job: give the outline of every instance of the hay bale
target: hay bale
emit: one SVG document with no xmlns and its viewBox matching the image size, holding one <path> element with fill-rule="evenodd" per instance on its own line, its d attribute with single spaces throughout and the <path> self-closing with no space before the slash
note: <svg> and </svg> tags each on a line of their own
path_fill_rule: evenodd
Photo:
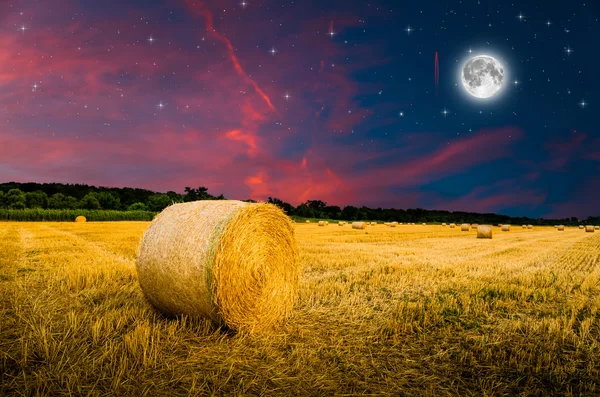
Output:
<svg viewBox="0 0 600 397">
<path fill-rule="evenodd" d="M 579 225 L 579 229 L 584 229 L 584 226 L 583 225 Z"/>
<path fill-rule="evenodd" d="M 492 226 L 490 225 L 478 225 L 477 232 L 477 238 L 480 239 L 492 239 Z"/>
<path fill-rule="evenodd" d="M 469 224 L 465 224 L 467 223 L 461 225 L 461 231 L 469 231 L 470 227 Z"/>
<path fill-rule="evenodd" d="M 377 225 L 377 222 L 371 222 L 371 224 L 369 225 L 373 226 Z"/>
<path fill-rule="evenodd" d="M 530 224 L 528 225 L 527 226 L 528 229 L 533 229 L 533 225 Z"/>
<path fill-rule="evenodd" d="M 81 216 L 81 215 L 76 217 L 75 222 L 87 222 L 87 220 L 85 216 Z"/>
<path fill-rule="evenodd" d="M 558 225 L 557 228 L 558 231 L 564 231 L 564 225 Z"/>
<path fill-rule="evenodd" d="M 522 228 L 525 229 L 527 228 L 527 225 L 522 225 Z"/>
<path fill-rule="evenodd" d="M 588 232 L 589 232 L 593 233 L 594 231 L 594 226 L 586 225 L 585 227 L 585 231 Z"/>
<path fill-rule="evenodd" d="M 393 228 L 397 227 L 397 222 L 393 222 L 388 224 L 389 227 L 393 227 Z"/>
<path fill-rule="evenodd" d="M 595 230 L 600 230 L 600 226 L 595 226 Z"/>
<path fill-rule="evenodd" d="M 160 311 L 168 315 L 206 316 L 218 325 L 226 325 L 232 329 L 253 332 L 265 331 L 275 326 L 290 313 L 297 293 L 300 269 L 293 225 L 283 211 L 273 204 L 263 203 L 249 203 L 232 200 L 203 200 L 171 205 L 158 215 L 145 232 L 138 249 L 136 265 L 140 286 L 148 301 Z"/>
<path fill-rule="evenodd" d="M 353 222 L 352 224 L 352 228 L 355 229 L 366 229 L 367 223 L 365 222 Z"/>
<path fill-rule="evenodd" d="M 478 225 L 479 224 L 472 224 L 471 227 L 473 229 L 477 229 Z"/>
<path fill-rule="evenodd" d="M 426 226 L 426 223 L 422 223 L 423 226 Z"/>
<path fill-rule="evenodd" d="M 456 225 L 453 223 L 452 223 L 448 226 L 451 228 L 455 228 Z"/>
<path fill-rule="evenodd" d="M 446 223 L 442 223 L 442 226 L 446 226 Z"/>
<path fill-rule="evenodd" d="M 306 220 L 305 223 L 310 223 L 310 220 Z"/>
<path fill-rule="evenodd" d="M 327 222 L 323 221 L 319 221 L 318 224 L 318 226 L 326 226 L 327 224 Z"/>
<path fill-rule="evenodd" d="M 501 229 L 503 232 L 508 231 L 510 231 L 510 225 L 506 224 L 504 225 L 502 225 L 502 229 Z"/>
</svg>

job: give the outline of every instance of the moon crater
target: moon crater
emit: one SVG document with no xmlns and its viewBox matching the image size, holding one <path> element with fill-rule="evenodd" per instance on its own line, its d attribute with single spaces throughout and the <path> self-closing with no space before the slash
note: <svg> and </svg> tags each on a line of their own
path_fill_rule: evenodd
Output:
<svg viewBox="0 0 600 397">
<path fill-rule="evenodd" d="M 466 62 L 462 70 L 461 77 L 463 86 L 468 93 L 474 97 L 482 99 L 489 98 L 497 94 L 503 86 L 504 80 L 504 68 L 498 60 L 488 55 L 480 55 L 472 58 Z"/>
</svg>

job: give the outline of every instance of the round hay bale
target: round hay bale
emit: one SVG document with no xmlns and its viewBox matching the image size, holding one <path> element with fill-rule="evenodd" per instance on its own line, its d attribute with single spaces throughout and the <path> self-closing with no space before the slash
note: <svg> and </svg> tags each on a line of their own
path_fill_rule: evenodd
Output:
<svg viewBox="0 0 600 397">
<path fill-rule="evenodd" d="M 319 221 L 318 224 L 318 226 L 326 226 L 327 224 L 327 222 L 325 221 Z"/>
<path fill-rule="evenodd" d="M 533 229 L 533 225 L 530 224 L 528 225 L 527 226 L 528 229 Z"/>
<path fill-rule="evenodd" d="M 453 223 L 452 223 L 448 226 L 451 228 L 455 228 L 456 225 Z"/>
<path fill-rule="evenodd" d="M 462 224 L 461 227 L 461 231 L 469 231 L 470 227 L 469 224 Z"/>
<path fill-rule="evenodd" d="M 527 228 L 527 225 L 522 225 L 522 228 L 525 229 Z"/>
<path fill-rule="evenodd" d="M 579 229 L 584 229 L 584 226 L 583 225 L 579 225 Z"/>
<path fill-rule="evenodd" d="M 397 227 L 397 222 L 393 222 L 388 224 L 389 227 L 393 227 L 393 228 Z"/>
<path fill-rule="evenodd" d="M 560 231 L 564 231 L 564 225 L 559 225 L 558 227 L 557 225 L 557 230 Z"/>
<path fill-rule="evenodd" d="M 471 227 L 473 229 L 477 229 L 478 225 L 479 224 L 472 224 Z"/>
<path fill-rule="evenodd" d="M 600 230 L 600 226 L 595 226 L 595 230 Z"/>
<path fill-rule="evenodd" d="M 300 268 L 293 226 L 284 212 L 273 204 L 263 203 L 249 203 L 232 200 L 203 200 L 171 205 L 158 215 L 145 232 L 138 249 L 136 265 L 140 286 L 148 301 L 161 312 L 173 316 L 180 315 L 201 316 L 209 318 L 219 325 L 226 325 L 232 329 L 253 332 L 265 331 L 275 326 L 291 312 L 298 288 Z"/>
<path fill-rule="evenodd" d="M 588 232 L 589 232 L 593 233 L 594 231 L 594 226 L 586 225 L 585 227 L 585 231 Z"/>
<path fill-rule="evenodd" d="M 377 222 L 371 222 L 372 227 L 373 226 L 377 225 Z"/>
<path fill-rule="evenodd" d="M 510 231 L 510 225 L 506 224 L 504 225 L 502 225 L 502 231 L 504 232 L 506 231 Z"/>
<path fill-rule="evenodd" d="M 426 226 L 426 223 L 422 223 L 423 226 Z"/>
<path fill-rule="evenodd" d="M 446 226 L 446 223 L 442 223 L 442 226 Z"/>
<path fill-rule="evenodd" d="M 310 220 L 306 220 L 305 223 L 310 223 Z"/>
<path fill-rule="evenodd" d="M 477 238 L 486 239 L 492 239 L 492 226 L 490 225 L 478 225 L 477 232 Z"/>
<path fill-rule="evenodd" d="M 367 223 L 365 222 L 353 222 L 352 224 L 352 228 L 355 229 L 366 229 Z"/>
<path fill-rule="evenodd" d="M 76 217 L 75 222 L 87 222 L 87 220 L 85 216 L 81 216 L 81 215 Z"/>
</svg>

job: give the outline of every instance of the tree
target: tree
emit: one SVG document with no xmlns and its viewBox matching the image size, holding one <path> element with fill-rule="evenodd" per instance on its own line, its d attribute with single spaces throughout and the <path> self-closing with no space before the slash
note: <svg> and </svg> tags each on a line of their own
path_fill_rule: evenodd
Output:
<svg viewBox="0 0 600 397">
<path fill-rule="evenodd" d="M 342 211 L 343 219 L 350 221 L 357 220 L 358 218 L 359 210 L 357 207 L 351 206 L 346 206 Z"/>
<path fill-rule="evenodd" d="M 319 212 L 324 210 L 325 206 L 326 208 L 326 203 L 320 200 L 307 200 L 306 203 L 307 206 L 312 209 Z"/>
<path fill-rule="evenodd" d="M 166 194 L 170 197 L 172 201 L 176 203 L 180 203 L 184 201 L 184 196 L 173 191 L 168 191 Z"/>
<path fill-rule="evenodd" d="M 48 204 L 49 200 L 47 194 L 40 190 L 38 190 L 33 192 L 29 192 L 25 194 L 26 200 L 26 204 L 27 208 L 41 208 L 43 209 L 48 208 Z"/>
<path fill-rule="evenodd" d="M 0 191 L 0 208 L 5 208 L 5 196 L 3 191 L 1 189 Z"/>
<path fill-rule="evenodd" d="M 148 208 L 147 207 L 144 203 L 138 202 L 131 205 L 126 209 L 129 211 L 147 211 Z"/>
<path fill-rule="evenodd" d="M 154 194 L 148 198 L 147 207 L 152 211 L 158 212 L 161 211 L 172 203 L 171 198 L 166 194 Z"/>
<path fill-rule="evenodd" d="M 77 207 L 77 199 L 71 196 L 66 196 L 61 193 L 57 193 L 52 195 L 49 199 L 48 204 L 48 208 L 55 209 L 73 209 Z"/>
<path fill-rule="evenodd" d="M 89 193 L 81 199 L 79 203 L 79 207 L 83 209 L 97 210 L 101 209 L 101 207 L 100 203 L 97 198 L 95 193 Z"/>
<path fill-rule="evenodd" d="M 277 198 L 273 198 L 269 197 L 268 198 L 267 202 L 273 204 L 277 206 L 283 210 L 289 215 L 292 215 L 294 208 L 291 204 L 285 202 Z"/>
<path fill-rule="evenodd" d="M 26 194 L 19 189 L 10 189 L 5 197 L 5 201 L 6 205 L 9 209 L 26 209 Z"/>
<path fill-rule="evenodd" d="M 201 200 L 205 200 L 214 199 L 214 197 L 207 193 L 208 188 L 204 187 L 199 187 L 198 189 L 194 189 L 189 187 L 185 187 L 185 194 L 184 201 L 187 202 Z"/>
<path fill-rule="evenodd" d="M 118 197 L 113 194 L 109 192 L 100 192 L 95 195 L 102 209 L 109 210 L 116 210 L 120 208 L 120 201 L 119 197 Z"/>
<path fill-rule="evenodd" d="M 315 214 L 313 209 L 309 207 L 306 203 L 302 203 L 296 208 L 295 212 L 297 216 L 305 217 L 306 218 L 310 218 L 315 217 Z"/>
</svg>

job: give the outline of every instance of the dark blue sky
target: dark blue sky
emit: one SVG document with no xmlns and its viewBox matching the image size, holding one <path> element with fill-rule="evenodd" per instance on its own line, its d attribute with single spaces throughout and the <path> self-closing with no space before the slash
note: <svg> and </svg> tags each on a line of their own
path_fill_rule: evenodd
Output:
<svg viewBox="0 0 600 397">
<path fill-rule="evenodd" d="M 184 186 L 208 186 L 211 193 L 239 199 L 277 197 L 295 204 L 314 198 L 338 205 L 459 210 L 551 217 L 600 215 L 600 136 L 596 120 L 600 103 L 600 82 L 596 75 L 600 37 L 600 5 L 590 2 L 520 2 L 516 4 L 495 1 L 421 2 L 275 1 L 58 1 L 51 3 L 27 0 L 0 2 L 0 181 L 66 182 L 183 191 Z M 476 100 L 463 88 L 459 74 L 465 61 L 477 55 L 492 55 L 505 66 L 504 86 L 492 100 Z M 436 92 L 434 63 L 436 50 L 439 56 L 439 85 Z"/>
</svg>

